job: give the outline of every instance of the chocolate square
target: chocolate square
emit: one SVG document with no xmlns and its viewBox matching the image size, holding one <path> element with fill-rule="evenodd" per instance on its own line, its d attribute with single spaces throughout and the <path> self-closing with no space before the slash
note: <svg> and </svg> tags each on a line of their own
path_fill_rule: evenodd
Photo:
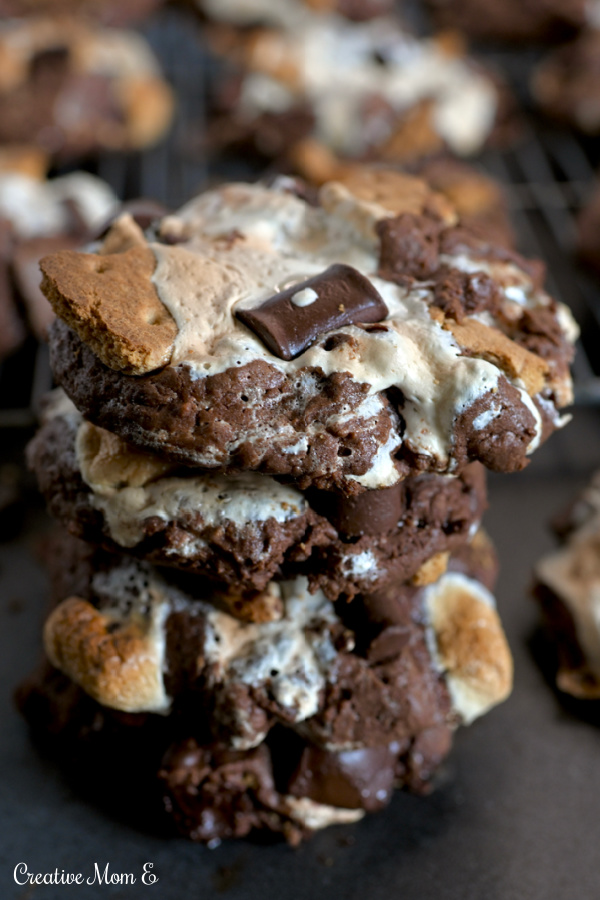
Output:
<svg viewBox="0 0 600 900">
<path fill-rule="evenodd" d="M 368 278 L 349 265 L 335 264 L 324 271 L 273 296 L 256 308 L 235 310 L 236 317 L 256 334 L 273 354 L 284 360 L 294 359 L 307 349 L 323 334 L 349 324 L 378 322 L 387 317 L 388 309 L 379 293 Z"/>
</svg>

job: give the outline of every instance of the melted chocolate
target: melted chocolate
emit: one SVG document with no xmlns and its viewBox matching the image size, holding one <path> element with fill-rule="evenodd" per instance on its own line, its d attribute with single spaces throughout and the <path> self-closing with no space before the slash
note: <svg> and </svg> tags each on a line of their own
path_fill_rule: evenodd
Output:
<svg viewBox="0 0 600 900">
<path fill-rule="evenodd" d="M 268 299 L 261 305 L 253 309 L 243 309 L 236 311 L 236 317 L 255 333 L 270 351 L 281 359 L 290 360 L 298 356 L 315 342 L 321 335 L 348 324 L 379 322 L 388 315 L 388 309 L 378 292 L 368 279 L 350 265 L 337 264 L 330 267 L 322 273 L 292 286 Z"/>
</svg>

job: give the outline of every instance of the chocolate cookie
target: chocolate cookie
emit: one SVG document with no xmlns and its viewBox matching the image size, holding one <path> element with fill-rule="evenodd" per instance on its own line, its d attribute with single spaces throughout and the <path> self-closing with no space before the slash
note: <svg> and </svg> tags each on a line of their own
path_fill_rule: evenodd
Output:
<svg viewBox="0 0 600 900">
<path fill-rule="evenodd" d="M 103 150 L 130 150 L 143 148 L 156 142 L 166 131 L 171 121 L 173 106 L 171 91 L 162 79 L 157 62 L 145 40 L 137 33 L 91 27 L 71 17 L 4 20 L 0 25 L 0 53 L 3 63 L 0 79 L 0 143 L 34 144 L 61 160 Z"/>
<path fill-rule="evenodd" d="M 600 81 L 598 75 L 600 68 L 600 29 L 590 27 L 582 32 L 575 40 L 551 52 L 537 67 L 532 78 L 531 88 L 534 99 L 542 111 L 550 118 L 586 134 L 595 135 L 600 134 Z"/>
<path fill-rule="evenodd" d="M 600 581 L 600 476 L 597 472 L 590 484 L 565 514 L 560 517 L 557 530 L 562 537 L 562 548 L 541 559 L 536 565 L 534 595 L 539 602 L 557 655 L 558 666 L 556 682 L 559 689 L 580 699 L 600 699 L 600 632 L 597 619 L 596 604 Z"/>
<path fill-rule="evenodd" d="M 367 169 L 321 188 L 319 206 L 312 206 L 286 190 L 255 185 L 227 185 L 199 197 L 174 216 L 166 217 L 149 239 L 125 222 L 116 223 L 98 254 L 57 253 L 43 260 L 43 289 L 62 321 L 53 326 L 51 346 L 54 375 L 88 420 L 172 461 L 223 472 L 250 470 L 296 478 L 300 487 L 339 488 L 349 494 L 391 486 L 410 473 L 457 473 L 472 459 L 503 472 L 522 468 L 539 442 L 562 421 L 556 410 L 572 400 L 568 364 L 577 330 L 567 310 L 543 292 L 540 267 L 457 226 L 454 211 L 422 181 L 399 173 Z"/>
<path fill-rule="evenodd" d="M 184 715 L 179 717 L 120 713 L 99 705 L 64 675 L 47 664 L 18 688 L 17 701 L 36 739 L 93 798 L 111 806 L 117 814 L 130 818 L 134 809 L 141 824 L 170 825 L 186 836 L 213 846 L 225 838 L 242 837 L 255 830 L 282 836 L 294 846 L 316 830 L 332 824 L 347 824 L 361 819 L 365 812 L 380 809 L 390 801 L 394 787 L 423 793 L 431 786 L 431 778 L 450 749 L 450 730 L 444 726 L 429 730 L 416 741 L 394 742 L 387 746 L 335 752 L 317 748 L 285 728 L 274 729 L 259 747 L 239 752 L 205 735 L 197 722 Z M 159 801 L 162 789 L 166 819 L 160 819 Z"/>
<path fill-rule="evenodd" d="M 427 0 L 437 22 L 440 26 L 456 29 L 476 39 L 498 41 L 523 42 L 560 42 L 573 35 L 586 22 L 586 0 Z"/>
<path fill-rule="evenodd" d="M 172 465 L 128 445 L 110 433 L 84 422 L 65 396 L 56 395 L 46 412 L 46 421 L 30 445 L 28 456 L 51 512 L 78 537 L 118 552 L 127 551 L 140 558 L 236 586 L 237 592 L 262 591 L 272 579 L 305 574 L 313 586 L 320 587 L 332 599 L 382 587 L 392 580 L 434 580 L 444 567 L 449 551 L 456 549 L 477 529 L 485 504 L 484 471 L 474 463 L 456 478 L 427 475 L 408 478 L 395 487 L 347 498 L 330 492 L 310 491 L 305 495 L 296 488 L 255 472 L 237 476 L 202 475 Z"/>
<path fill-rule="evenodd" d="M 310 595 L 306 579 L 271 584 L 272 611 L 270 621 L 247 623 L 224 611 L 221 596 L 193 579 L 176 584 L 167 582 L 148 564 L 83 552 L 70 569 L 78 594 L 58 603 L 45 624 L 44 639 L 49 659 L 102 705 L 128 713 L 192 711 L 196 719 L 235 749 L 255 748 L 276 723 L 290 727 L 318 746 L 337 750 L 384 745 L 413 737 L 430 728 L 473 720 L 504 698 L 510 689 L 512 670 L 510 656 L 489 589 L 461 572 L 449 571 L 427 588 L 403 585 L 335 607 L 318 591 Z M 64 588 L 70 580 L 57 556 Z M 470 551 L 475 560 L 480 552 L 475 544 Z"/>
<path fill-rule="evenodd" d="M 233 73 L 229 81 L 219 81 L 220 94 L 214 100 L 216 116 L 209 131 L 208 144 L 215 149 L 245 145 L 264 157 L 285 159 L 294 154 L 297 142 L 310 137 L 343 159 L 373 159 L 404 163 L 446 150 L 463 157 L 480 153 L 506 115 L 506 87 L 467 56 L 461 42 L 446 34 L 420 39 L 401 28 L 395 20 L 382 17 L 358 24 L 345 21 L 338 16 L 304 17 L 293 28 L 265 29 L 214 35 L 211 48 L 229 63 Z"/>
</svg>

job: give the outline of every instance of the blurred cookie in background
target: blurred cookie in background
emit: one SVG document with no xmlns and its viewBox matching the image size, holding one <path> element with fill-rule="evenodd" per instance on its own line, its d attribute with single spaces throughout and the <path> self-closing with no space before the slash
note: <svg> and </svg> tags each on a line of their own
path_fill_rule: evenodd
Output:
<svg viewBox="0 0 600 900">
<path fill-rule="evenodd" d="M 594 135 L 600 134 L 600 28 L 588 28 L 574 40 L 553 51 L 535 68 L 531 82 L 532 95 L 540 110 L 551 119 L 563 125 L 569 126 L 585 134 Z"/>
<path fill-rule="evenodd" d="M 456 28 L 475 39 L 490 41 L 529 42 L 548 42 L 563 41 L 574 35 L 586 22 L 587 5 L 586 0 L 427 0 L 435 21 L 441 27 Z"/>
<path fill-rule="evenodd" d="M 144 38 L 134 32 L 93 27 L 67 16 L 0 21 L 0 144 L 34 144 L 59 161 L 81 157 L 103 150 L 125 151 L 142 149 L 155 143 L 165 134 L 171 122 L 174 105 L 172 92 L 162 77 L 158 62 Z"/>
<path fill-rule="evenodd" d="M 597 184 L 588 203 L 579 214 L 577 224 L 577 236 L 576 249 L 580 259 L 600 276 L 600 184 Z"/>
<path fill-rule="evenodd" d="M 0 0 L 0 18 L 20 18 L 29 16 L 52 15 L 62 15 L 75 16 L 106 25 L 122 26 L 143 20 L 162 4 L 163 0 L 129 0 L 125 3 L 118 0 Z"/>
<path fill-rule="evenodd" d="M 384 17 L 357 24 L 332 16 L 304 18 L 295 30 L 256 29 L 248 31 L 222 28 L 209 33 L 211 51 L 231 65 L 232 78 L 221 77 L 208 142 L 212 150 L 251 148 L 262 158 L 288 158 L 299 141 L 310 137 L 342 158 L 380 160 L 390 163 L 405 163 L 447 151 L 464 158 L 479 153 L 491 140 L 509 134 L 510 104 L 506 88 L 467 55 L 461 38 L 446 34 L 422 40 L 405 31 L 394 20 Z"/>
<path fill-rule="evenodd" d="M 219 0 L 190 0 L 193 6 L 210 21 L 226 23 L 237 26 L 270 26 L 286 28 L 293 28 L 304 18 L 321 14 L 337 13 L 356 21 L 363 21 L 393 11 L 395 0 L 274 0 Z"/>
<path fill-rule="evenodd" d="M 597 599 L 600 589 L 600 473 L 596 472 L 590 483 L 578 498 L 556 523 L 556 530 L 561 539 L 561 547 L 543 558 L 536 564 L 534 596 L 540 604 L 546 628 L 555 654 L 556 684 L 561 691 L 579 699 L 600 700 L 600 630 L 597 613 Z"/>
<path fill-rule="evenodd" d="M 0 148 L 0 316 L 4 326 L 0 328 L 0 355 L 5 356 L 20 344 L 26 333 L 25 320 L 30 329 L 39 339 L 43 339 L 47 328 L 53 318 L 50 306 L 39 289 L 41 277 L 38 262 L 43 255 L 61 249 L 75 249 L 90 239 L 94 232 L 118 207 L 118 201 L 112 190 L 105 182 L 85 172 L 75 172 L 58 178 L 46 179 L 44 155 L 34 148 L 26 147 Z"/>
</svg>

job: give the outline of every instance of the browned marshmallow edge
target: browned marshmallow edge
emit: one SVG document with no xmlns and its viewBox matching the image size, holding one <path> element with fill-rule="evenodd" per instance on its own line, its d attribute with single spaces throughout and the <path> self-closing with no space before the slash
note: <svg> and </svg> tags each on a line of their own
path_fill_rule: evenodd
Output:
<svg viewBox="0 0 600 900">
<path fill-rule="evenodd" d="M 429 619 L 432 637 L 432 654 L 444 671 L 454 708 L 464 724 L 468 724 L 508 697 L 512 689 L 513 665 L 510 652 L 495 605 L 494 597 L 484 586 L 460 573 L 450 571 L 439 582 L 425 589 L 423 602 Z"/>
<path fill-rule="evenodd" d="M 600 683 L 600 634 L 596 606 L 596 599 L 600 583 L 600 506 L 597 492 L 598 476 L 584 493 L 573 511 L 573 529 L 567 536 L 563 546 L 539 560 L 534 569 L 536 580 L 551 591 L 566 608 L 573 622 L 578 642 L 590 672 Z"/>
<path fill-rule="evenodd" d="M 62 602 L 50 616 L 45 631 L 45 645 L 51 661 L 103 705 L 130 711 L 167 711 L 169 702 L 163 686 L 165 631 L 169 616 L 185 609 L 200 618 L 202 638 L 196 656 L 215 695 L 227 683 L 256 689 L 268 683 L 270 695 L 290 726 L 299 727 L 320 711 L 326 684 L 335 684 L 339 652 L 352 653 L 354 634 L 343 628 L 344 646 L 340 646 L 340 624 L 333 607 L 320 591 L 310 595 L 305 577 L 276 585 L 286 611 L 281 619 L 263 624 L 242 622 L 201 599 L 190 600 L 184 593 L 168 587 L 148 566 L 131 563 L 94 576 L 96 590 L 106 598 L 107 606 L 99 609 L 76 598 Z M 453 702 L 453 716 L 467 724 L 506 697 L 511 688 L 512 662 L 493 603 L 493 597 L 479 582 L 451 571 L 423 592 L 423 609 L 431 630 L 431 660 L 444 674 Z M 226 722 L 236 750 L 258 745 L 265 735 L 254 721 L 246 721 L 244 704 L 238 710 L 229 703 Z M 140 632 L 149 636 L 147 641 L 140 640 Z"/>
</svg>

